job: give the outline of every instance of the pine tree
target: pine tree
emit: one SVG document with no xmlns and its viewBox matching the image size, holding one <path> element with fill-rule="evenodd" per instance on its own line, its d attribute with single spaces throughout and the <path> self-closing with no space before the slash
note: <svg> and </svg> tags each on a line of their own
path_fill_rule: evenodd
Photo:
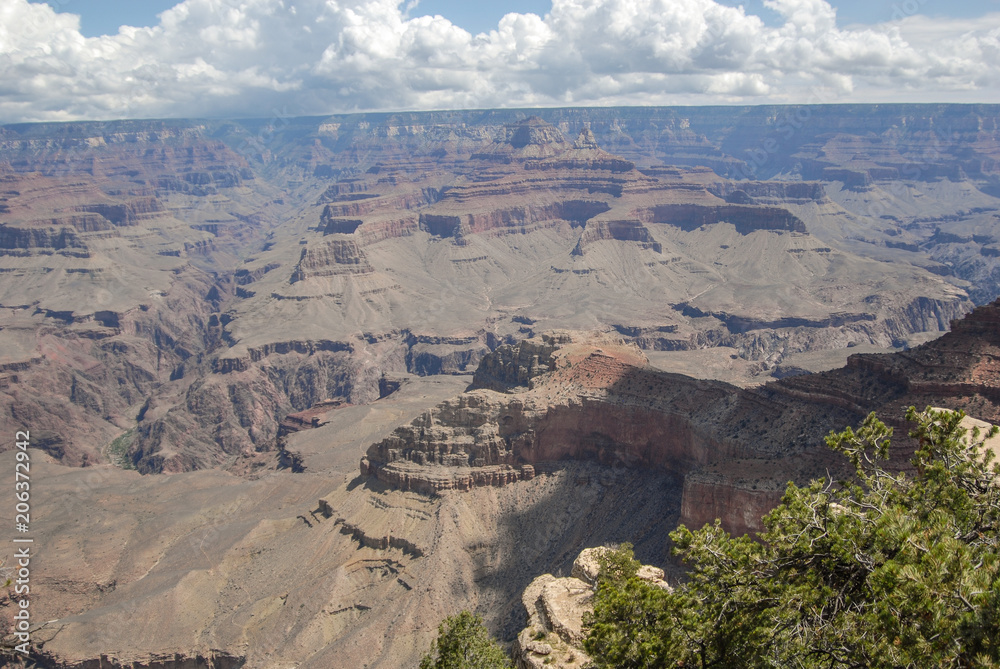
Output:
<svg viewBox="0 0 1000 669">
<path fill-rule="evenodd" d="M 847 481 L 815 481 L 801 488 L 790 483 L 779 507 L 763 519 L 766 530 L 756 539 L 729 536 L 717 521 L 694 532 L 682 526 L 671 534 L 677 554 L 690 566 L 689 581 L 669 594 L 635 578 L 600 581 L 585 646 L 598 667 L 1000 667 L 1000 469 L 981 445 L 983 435 L 964 433 L 961 412 L 917 411 L 911 408 L 906 417 L 916 424 L 911 434 L 919 444 L 913 460 L 916 476 L 892 473 L 883 468 L 892 431 L 872 414 L 857 429 L 830 434 L 826 442 L 849 459 L 856 475 Z"/>
<path fill-rule="evenodd" d="M 439 627 L 439 635 L 432 645 L 431 651 L 424 657 L 419 665 L 420 669 L 511 669 L 511 662 L 502 649 L 489 635 L 480 616 L 474 615 L 468 611 L 463 611 L 456 615 L 446 618 Z"/>
</svg>

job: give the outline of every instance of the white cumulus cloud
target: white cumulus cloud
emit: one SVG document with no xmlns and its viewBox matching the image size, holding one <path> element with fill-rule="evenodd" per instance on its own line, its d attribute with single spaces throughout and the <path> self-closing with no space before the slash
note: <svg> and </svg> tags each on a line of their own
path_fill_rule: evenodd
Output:
<svg viewBox="0 0 1000 669">
<path fill-rule="evenodd" d="M 548 15 L 508 14 L 490 32 L 473 35 L 440 16 L 409 18 L 404 2 L 391 0 L 185 0 L 161 15 L 157 27 L 123 27 L 118 34 L 86 39 L 80 32 L 78 17 L 23 0 L 0 0 L 0 122 L 182 116 L 266 116 L 273 110 L 302 115 L 351 111 L 577 104 L 660 104 L 887 101 L 997 101 L 1000 87 L 1000 13 L 989 13 L 975 20 L 932 20 L 923 16 L 891 17 L 882 25 L 839 27 L 834 9 L 824 0 L 765 0 L 765 5 L 781 16 L 780 26 L 768 26 L 758 17 L 711 0 L 555 0 Z"/>
</svg>

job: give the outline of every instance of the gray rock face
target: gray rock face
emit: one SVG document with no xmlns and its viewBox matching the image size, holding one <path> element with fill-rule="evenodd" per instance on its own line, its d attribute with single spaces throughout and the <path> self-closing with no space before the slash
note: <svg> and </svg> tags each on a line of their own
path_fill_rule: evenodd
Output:
<svg viewBox="0 0 1000 669">
<path fill-rule="evenodd" d="M 586 666 L 590 659 L 583 649 L 583 642 L 586 636 L 583 621 L 585 614 L 593 611 L 592 601 L 596 582 L 600 572 L 599 556 L 607 547 L 585 548 L 573 563 L 572 577 L 558 579 L 550 574 L 539 576 L 525 589 L 522 599 L 528 618 L 528 624 L 518 635 L 515 645 L 515 660 L 519 669 L 541 669 L 545 667 L 569 668 Z M 663 569 L 643 564 L 636 575 L 656 586 L 669 590 L 671 586 L 665 581 Z"/>
</svg>

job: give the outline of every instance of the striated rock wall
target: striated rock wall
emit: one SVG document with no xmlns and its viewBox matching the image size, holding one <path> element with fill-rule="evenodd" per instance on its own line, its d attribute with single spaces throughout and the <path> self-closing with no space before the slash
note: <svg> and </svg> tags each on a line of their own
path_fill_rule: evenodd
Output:
<svg viewBox="0 0 1000 669">
<path fill-rule="evenodd" d="M 708 190 L 717 196 L 733 203 L 744 204 L 768 204 L 780 202 L 785 203 L 804 204 L 810 202 L 822 202 L 827 198 L 822 182 L 742 181 L 722 181 L 710 185 Z M 747 200 L 740 202 L 729 199 L 738 193 L 742 193 L 746 196 Z"/>
<path fill-rule="evenodd" d="M 127 202 L 119 204 L 89 204 L 78 207 L 78 211 L 98 214 L 117 226 L 131 226 L 136 225 L 141 216 L 163 212 L 164 208 L 161 202 L 156 197 L 135 198 Z"/>
<path fill-rule="evenodd" d="M 0 250 L 52 249 L 58 251 L 69 249 L 86 249 L 86 245 L 81 240 L 73 227 L 43 228 L 27 228 L 8 225 L 0 225 Z"/>
<path fill-rule="evenodd" d="M 733 224 L 739 233 L 744 235 L 760 230 L 788 231 L 806 233 L 806 227 L 800 219 L 784 208 L 734 204 L 718 206 L 707 206 L 692 204 L 665 204 L 655 206 L 648 210 L 638 212 L 640 220 L 647 223 L 657 223 L 673 225 L 687 231 L 695 230 L 700 227 L 725 221 Z"/>
<path fill-rule="evenodd" d="M 436 199 L 433 194 L 421 191 L 411 191 L 398 194 L 382 196 L 373 193 L 343 202 L 327 204 L 323 214 L 333 218 L 354 218 L 366 215 L 381 209 L 400 210 L 409 210 L 433 203 Z"/>
<path fill-rule="evenodd" d="M 724 477 L 701 476 L 694 474 L 685 477 L 682 497 L 681 518 L 683 523 L 694 529 L 723 518 L 726 529 L 736 535 L 759 531 L 762 527 L 760 519 L 780 503 L 784 489 L 768 490 L 757 490 L 745 485 L 736 485 Z"/>
<path fill-rule="evenodd" d="M 962 409 L 986 421 L 1000 421 L 1000 371 L 994 363 L 1000 356 L 1000 302 L 981 307 L 943 338 L 903 353 L 852 356 L 847 367 L 822 374 L 795 376 L 749 391 L 648 369 L 622 341 L 561 333 L 500 347 L 483 360 L 470 391 L 439 405 L 369 448 L 360 471 L 397 488 L 428 493 L 501 485 L 532 477 L 555 461 L 588 460 L 611 468 L 654 469 L 684 478 L 681 521 L 697 526 L 720 517 L 728 530 L 741 533 L 760 529 L 760 518 L 779 501 L 787 480 L 803 482 L 838 471 L 844 464 L 824 448 L 822 437 L 831 430 L 858 423 L 867 412 L 877 410 L 891 423 L 898 423 L 905 407 L 912 404 Z M 897 448 L 896 466 L 905 467 L 907 459 Z"/>
<path fill-rule="evenodd" d="M 470 234 L 523 234 L 541 227 L 554 227 L 566 222 L 576 225 L 581 225 L 591 218 L 610 210 L 605 202 L 574 199 L 569 199 L 561 202 L 500 208 L 493 210 L 463 214 L 421 213 L 419 220 L 419 228 L 437 237 L 455 238 L 457 241 Z M 451 191 L 446 191 L 444 198 L 445 203 L 452 198 Z"/>
<path fill-rule="evenodd" d="M 573 255 L 583 255 L 587 246 L 597 241 L 604 240 L 612 240 L 634 242 L 641 248 L 650 249 L 657 253 L 662 253 L 662 245 L 655 240 L 649 230 L 640 221 L 630 220 L 600 220 L 588 223 L 577 244 L 573 251 Z"/>
<path fill-rule="evenodd" d="M 354 233 L 360 238 L 363 245 L 373 244 L 383 240 L 410 236 L 418 230 L 418 219 L 414 217 L 397 219 L 381 220 L 367 222 Z"/>
<path fill-rule="evenodd" d="M 366 274 L 374 271 L 357 242 L 353 240 L 334 239 L 323 241 L 314 246 L 310 244 L 302 250 L 301 257 L 294 270 L 290 279 L 292 283 L 314 277 L 325 277 L 346 274 Z"/>
</svg>

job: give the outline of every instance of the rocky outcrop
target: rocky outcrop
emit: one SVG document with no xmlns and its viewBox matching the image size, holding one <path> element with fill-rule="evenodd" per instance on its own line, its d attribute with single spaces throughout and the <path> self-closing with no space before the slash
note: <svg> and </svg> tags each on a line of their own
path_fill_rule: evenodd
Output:
<svg viewBox="0 0 1000 669">
<path fill-rule="evenodd" d="M 546 573 L 534 579 L 522 594 L 522 602 L 528 616 L 527 626 L 519 633 L 514 644 L 513 655 L 518 669 L 574 668 L 587 666 L 591 659 L 582 648 L 586 635 L 584 616 L 593 612 L 593 595 L 600 572 L 599 556 L 608 548 L 585 548 L 574 562 L 571 577 L 558 578 Z M 670 586 L 664 579 L 664 572 L 656 567 L 642 564 L 636 576 L 655 586 L 670 590 Z"/>
<path fill-rule="evenodd" d="M 134 199 L 120 204 L 89 204 L 78 207 L 78 211 L 98 214 L 117 226 L 132 226 L 136 225 L 140 217 L 152 214 L 156 214 L 165 211 L 162 204 L 156 197 L 147 197 Z"/>
<path fill-rule="evenodd" d="M 376 220 L 367 222 L 355 231 L 355 235 L 360 238 L 363 245 L 373 244 L 384 240 L 412 236 L 418 229 L 418 220 L 415 216 L 407 218 Z"/>
<path fill-rule="evenodd" d="M 720 181 L 709 186 L 708 191 L 732 204 L 804 204 L 812 202 L 823 202 L 826 198 L 823 182 L 747 181 Z"/>
<path fill-rule="evenodd" d="M 505 344 L 498 347 L 481 361 L 475 372 L 471 388 L 489 389 L 501 392 L 508 392 L 517 388 L 528 388 L 533 378 L 555 370 L 556 359 L 552 356 L 560 347 L 572 341 L 572 333 L 544 333 L 537 337 L 519 342 L 515 345 Z"/>
<path fill-rule="evenodd" d="M 357 242 L 353 240 L 335 239 L 321 242 L 314 247 L 311 245 L 302 250 L 300 259 L 291 275 L 291 283 L 315 277 L 325 277 L 349 274 L 366 274 L 374 271 Z"/>
<path fill-rule="evenodd" d="M 422 376 L 445 374 L 467 374 L 476 369 L 480 362 L 489 352 L 488 346 L 477 337 L 457 338 L 436 338 L 424 336 L 412 336 L 408 338 L 409 348 L 406 358 L 407 371 Z"/>
<path fill-rule="evenodd" d="M 320 204 L 339 201 L 343 200 L 347 196 L 355 195 L 361 193 L 366 193 L 369 189 L 369 182 L 364 179 L 356 177 L 348 177 L 340 179 L 337 183 L 328 186 L 316 202 Z"/>
<path fill-rule="evenodd" d="M 252 283 L 260 279 L 269 272 L 282 266 L 278 263 L 269 263 L 251 270 L 243 268 L 235 271 L 233 278 L 236 285 L 244 286 Z"/>
<path fill-rule="evenodd" d="M 321 216 L 319 229 L 324 235 L 333 234 L 352 234 L 365 222 L 361 219 L 353 219 L 337 218 L 331 215 L 329 208 L 325 208 Z"/>
<path fill-rule="evenodd" d="M 418 217 L 407 217 L 395 219 L 371 218 L 367 220 L 360 218 L 341 218 L 334 215 L 328 205 L 322 212 L 318 229 L 323 235 L 340 234 L 351 234 L 363 246 L 376 243 L 384 240 L 409 236 L 418 230 Z"/>
<path fill-rule="evenodd" d="M 306 410 L 287 415 L 280 423 L 278 429 L 278 439 L 299 431 L 318 428 L 322 425 L 321 417 L 331 410 L 343 406 L 344 401 L 329 399 L 318 403 Z"/>
<path fill-rule="evenodd" d="M 583 255 L 587 246 L 595 242 L 603 240 L 611 240 L 633 242 L 640 248 L 649 249 L 657 253 L 662 253 L 662 245 L 655 240 L 648 229 L 640 221 L 630 220 L 602 220 L 589 223 L 573 251 L 573 255 Z"/>
<path fill-rule="evenodd" d="M 86 246 L 77 234 L 73 227 L 49 228 L 28 228 L 5 225 L 0 225 L 0 250 L 52 249 L 58 251 L 73 249 L 85 250 Z"/>
<path fill-rule="evenodd" d="M 699 425 L 699 416 L 715 413 L 743 390 L 662 373 L 644 366 L 641 352 L 615 339 L 562 333 L 548 335 L 513 346 L 501 346 L 483 361 L 473 386 L 513 389 L 511 393 L 477 388 L 442 404 L 370 448 L 362 463 L 362 473 L 402 489 L 431 493 L 483 485 L 499 485 L 532 478 L 538 465 L 569 459 L 593 460 L 611 467 L 647 467 L 682 475 L 712 461 L 726 460 L 746 450 L 760 454 L 781 449 L 776 440 L 742 447 L 733 439 L 734 422 L 756 411 L 756 407 L 727 412 L 727 428 L 709 419 Z"/>
<path fill-rule="evenodd" d="M 590 219 L 609 210 L 609 206 L 605 202 L 573 199 L 542 205 L 529 205 L 502 208 L 488 211 L 463 214 L 425 213 L 420 215 L 419 228 L 434 236 L 455 239 L 460 245 L 468 235 L 507 234 L 523 234 L 545 227 L 555 227 L 561 224 L 581 225 Z M 445 203 L 456 197 L 447 192 L 444 198 Z"/>
<path fill-rule="evenodd" d="M 506 164 L 518 160 L 549 157 L 565 153 L 573 148 L 560 131 L 555 127 L 536 116 L 504 126 L 495 142 L 472 154 L 472 159 Z"/>
<path fill-rule="evenodd" d="M 442 458 L 442 462 L 448 465 L 450 469 L 429 469 L 423 466 L 431 463 L 419 455 L 413 463 L 402 461 L 386 464 L 366 458 L 361 459 L 360 475 L 374 477 L 396 489 L 432 495 L 452 490 L 467 491 L 477 487 L 493 487 L 506 485 L 514 482 L 531 480 L 535 475 L 535 467 L 526 464 L 515 467 L 507 464 L 499 465 L 485 465 L 474 467 L 467 466 L 467 458 L 457 455 L 453 458 Z M 394 457 L 390 452 L 387 457 Z"/>
<path fill-rule="evenodd" d="M 410 191 L 385 196 L 383 197 L 376 194 L 362 194 L 351 197 L 347 197 L 345 201 L 327 204 L 324 210 L 324 214 L 332 218 L 345 218 L 350 219 L 367 215 L 379 210 L 390 210 L 394 211 L 409 210 L 433 203 L 436 199 L 432 193 L 421 191 Z"/>
<path fill-rule="evenodd" d="M 500 136 L 494 143 L 472 154 L 472 159 L 507 164 L 520 162 L 526 170 L 605 170 L 611 172 L 628 172 L 635 169 L 634 163 L 603 151 L 598 145 L 593 133 L 587 128 L 583 129 L 575 142 L 570 143 L 559 129 L 535 116 L 504 127 Z"/>
</svg>

